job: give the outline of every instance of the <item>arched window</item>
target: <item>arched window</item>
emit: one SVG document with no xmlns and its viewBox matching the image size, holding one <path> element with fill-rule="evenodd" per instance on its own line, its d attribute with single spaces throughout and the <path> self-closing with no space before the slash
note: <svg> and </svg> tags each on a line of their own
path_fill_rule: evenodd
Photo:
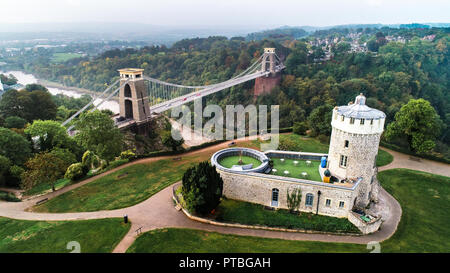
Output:
<svg viewBox="0 0 450 273">
<path fill-rule="evenodd" d="M 124 90 L 124 97 L 128 97 L 130 98 L 132 97 L 131 90 L 130 86 L 127 84 L 126 83 Z"/>
<path fill-rule="evenodd" d="M 306 195 L 305 206 L 310 207 L 314 206 L 313 205 L 313 203 L 314 195 L 310 193 L 309 193 Z"/>
<path fill-rule="evenodd" d="M 279 190 L 275 188 L 273 189 L 272 190 L 272 203 L 271 201 L 272 206 L 276 207 L 278 206 Z"/>
</svg>

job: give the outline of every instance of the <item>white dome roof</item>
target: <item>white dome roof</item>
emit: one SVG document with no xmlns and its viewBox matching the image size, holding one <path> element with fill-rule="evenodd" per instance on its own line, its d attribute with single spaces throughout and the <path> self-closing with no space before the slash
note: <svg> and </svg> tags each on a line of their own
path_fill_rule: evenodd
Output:
<svg viewBox="0 0 450 273">
<path fill-rule="evenodd" d="M 368 107 L 365 103 L 366 102 L 366 98 L 361 92 L 361 94 L 357 96 L 354 103 L 346 106 L 342 106 L 338 107 L 337 111 L 339 115 L 344 115 L 342 116 L 352 118 L 359 119 L 383 119 L 386 117 L 385 113 L 379 110 Z"/>
</svg>

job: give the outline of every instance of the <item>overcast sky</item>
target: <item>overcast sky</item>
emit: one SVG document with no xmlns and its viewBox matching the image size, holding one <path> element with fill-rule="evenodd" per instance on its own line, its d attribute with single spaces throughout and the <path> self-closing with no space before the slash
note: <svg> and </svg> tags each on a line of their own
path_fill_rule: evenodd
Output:
<svg viewBox="0 0 450 273">
<path fill-rule="evenodd" d="M 387 24 L 419 22 L 450 22 L 450 0 L 444 0 L 289 0 L 120 0 L 0 0 L 0 23 L 63 22 L 136 22 L 155 25 L 180 26 L 229 26 L 234 25 L 261 26 L 304 25 L 323 26 L 358 23 L 380 23 Z"/>
</svg>

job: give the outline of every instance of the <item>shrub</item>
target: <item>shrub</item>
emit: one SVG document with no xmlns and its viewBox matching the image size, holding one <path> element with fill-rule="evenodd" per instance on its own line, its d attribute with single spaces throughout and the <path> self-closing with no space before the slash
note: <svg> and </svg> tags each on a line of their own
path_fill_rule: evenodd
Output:
<svg viewBox="0 0 450 273">
<path fill-rule="evenodd" d="M 64 177 L 67 179 L 70 179 L 71 181 L 75 181 L 80 179 L 84 177 L 86 173 L 83 167 L 83 164 L 81 163 L 77 163 L 73 164 L 68 167 Z"/>
<path fill-rule="evenodd" d="M 136 155 L 133 151 L 129 150 L 127 150 L 122 152 L 121 151 L 120 158 L 121 159 L 130 159 L 135 157 Z"/>
<path fill-rule="evenodd" d="M 330 141 L 330 137 L 326 135 L 319 135 L 318 138 L 319 141 L 324 144 L 328 144 Z"/>
<path fill-rule="evenodd" d="M 186 207 L 189 211 L 201 214 L 207 214 L 217 207 L 220 202 L 220 199 L 222 195 L 223 185 L 223 181 L 214 166 L 210 165 L 208 161 L 204 161 L 195 166 L 190 168 L 184 173 L 182 181 L 183 184 L 182 189 L 182 193 L 184 200 L 186 203 Z"/>
<path fill-rule="evenodd" d="M 100 161 L 97 155 L 93 154 L 95 153 L 89 150 L 85 152 L 82 157 L 82 164 L 85 172 L 87 172 L 91 169 L 93 169 L 99 166 Z"/>
<path fill-rule="evenodd" d="M 298 210 L 300 206 L 302 197 L 302 193 L 300 188 L 296 188 L 291 191 L 287 190 L 287 201 L 288 207 L 291 212 L 294 212 Z"/>
<path fill-rule="evenodd" d="M 305 135 L 307 130 L 308 130 L 308 126 L 306 122 L 295 122 L 293 128 L 293 132 L 296 134 L 301 135 Z"/>
<path fill-rule="evenodd" d="M 23 174 L 25 171 L 22 167 L 15 165 L 14 165 L 10 168 L 9 172 L 9 176 L 7 182 L 6 180 L 6 185 L 12 187 L 20 187 L 21 182 L 21 178 Z"/>
<path fill-rule="evenodd" d="M 0 192 L 0 200 L 3 200 L 9 202 L 21 202 L 21 200 L 17 198 L 14 194 L 5 192 Z"/>
</svg>

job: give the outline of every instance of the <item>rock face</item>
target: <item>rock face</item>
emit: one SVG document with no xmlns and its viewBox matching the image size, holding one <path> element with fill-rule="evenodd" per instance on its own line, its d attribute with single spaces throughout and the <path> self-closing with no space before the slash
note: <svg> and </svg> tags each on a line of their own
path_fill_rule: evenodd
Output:
<svg viewBox="0 0 450 273">
<path fill-rule="evenodd" d="M 274 76 L 264 77 L 262 77 L 255 79 L 254 94 L 255 97 L 265 94 L 266 94 L 270 93 L 273 89 L 274 88 L 280 84 L 281 80 L 281 73 L 280 75 L 279 73 Z"/>
</svg>

